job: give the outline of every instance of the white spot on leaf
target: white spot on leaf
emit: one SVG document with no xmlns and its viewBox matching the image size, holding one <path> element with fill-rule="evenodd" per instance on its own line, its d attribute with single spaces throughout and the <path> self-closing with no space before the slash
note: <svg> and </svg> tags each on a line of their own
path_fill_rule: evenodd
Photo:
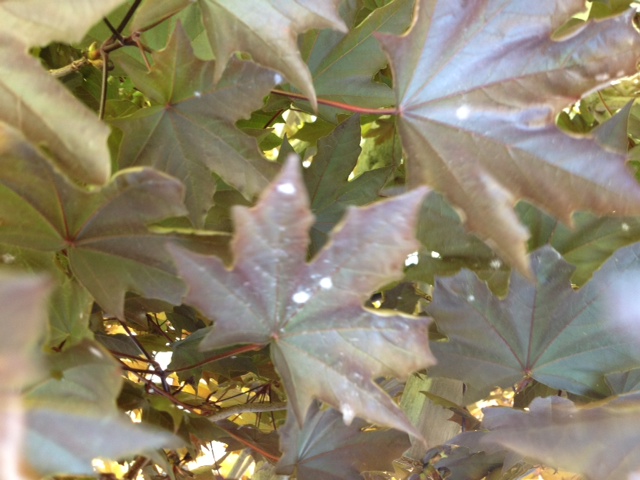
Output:
<svg viewBox="0 0 640 480">
<path fill-rule="evenodd" d="M 491 269 L 498 270 L 502 265 L 502 263 L 500 259 L 492 259 L 489 265 Z"/>
<path fill-rule="evenodd" d="M 340 409 L 342 413 L 344 422 L 347 426 L 350 425 L 353 420 L 355 416 L 355 412 L 351 405 L 347 404 L 340 404 Z"/>
<path fill-rule="evenodd" d="M 325 277 L 321 279 L 319 283 L 320 287 L 324 289 L 328 289 L 332 288 L 333 284 L 332 279 L 329 277 Z"/>
<path fill-rule="evenodd" d="M 469 295 L 467 298 L 468 301 L 471 302 L 475 301 L 475 296 L 473 295 Z"/>
<path fill-rule="evenodd" d="M 463 105 L 458 108 L 457 108 L 455 113 L 456 117 L 460 120 L 465 120 L 470 117 L 469 116 L 471 112 L 470 108 L 466 105 Z"/>
<path fill-rule="evenodd" d="M 283 82 L 283 77 L 279 73 L 275 73 L 274 78 L 274 80 L 275 84 L 279 84 Z"/>
<path fill-rule="evenodd" d="M 630 228 L 628 224 L 626 223 L 622 223 L 621 227 L 623 231 L 628 232 Z"/>
<path fill-rule="evenodd" d="M 430 254 L 432 258 L 436 259 L 441 258 L 441 256 L 439 252 L 435 251 L 431 251 Z"/>
<path fill-rule="evenodd" d="M 2 263 L 7 264 L 11 264 L 15 262 L 15 256 L 9 253 L 4 253 L 6 254 L 2 254 L 1 259 Z"/>
<path fill-rule="evenodd" d="M 293 295 L 292 300 L 296 303 L 301 304 L 305 303 L 309 300 L 310 296 L 310 294 L 304 291 L 300 291 L 298 292 L 297 292 Z"/>
<path fill-rule="evenodd" d="M 89 349 L 90 352 L 95 356 L 99 358 L 103 358 L 103 353 L 98 349 L 96 347 L 90 346 Z"/>
<path fill-rule="evenodd" d="M 295 194 L 296 190 L 295 186 L 291 183 L 287 182 L 289 183 L 283 183 L 278 185 L 277 188 L 278 191 L 287 195 L 291 195 Z"/>
<path fill-rule="evenodd" d="M 410 253 L 407 257 L 405 261 L 405 266 L 413 265 L 417 265 L 419 262 L 419 258 L 417 250 L 416 252 Z"/>
<path fill-rule="evenodd" d="M 199 91 L 194 91 L 194 96 L 198 98 L 200 98 L 202 95 L 203 94 Z"/>
</svg>

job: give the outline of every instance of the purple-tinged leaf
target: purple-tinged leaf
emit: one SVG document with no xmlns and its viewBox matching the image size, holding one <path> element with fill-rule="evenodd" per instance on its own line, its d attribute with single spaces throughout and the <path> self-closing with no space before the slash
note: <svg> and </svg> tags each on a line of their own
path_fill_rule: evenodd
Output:
<svg viewBox="0 0 640 480">
<path fill-rule="evenodd" d="M 537 285 L 525 280 L 520 274 L 513 272 L 508 296 L 503 300 L 494 297 L 485 284 L 469 271 L 465 271 L 452 278 L 437 280 L 433 301 L 427 310 L 448 340 L 431 343 L 431 347 L 439 363 L 429 371 L 431 375 L 461 379 L 469 386 L 467 397 L 471 401 L 481 398 L 494 387 L 509 387 L 531 378 L 550 387 L 581 395 L 608 394 L 610 390 L 604 381 L 604 374 L 632 368 L 640 364 L 640 337 L 629 333 L 629 324 L 612 310 L 611 300 L 620 289 L 618 278 L 624 273 L 640 271 L 639 246 L 622 249 L 578 292 L 572 289 L 570 280 L 574 270 L 549 246 L 534 252 L 531 257 L 533 272 Z"/>
<path fill-rule="evenodd" d="M 379 36 L 392 65 L 399 115 L 399 129 L 408 157 L 408 177 L 412 184 L 426 183 L 438 190 L 463 211 L 469 228 L 496 247 L 501 256 L 524 273 L 530 273 L 525 244 L 528 234 L 517 218 L 512 206 L 523 197 L 569 224 L 574 210 L 592 211 L 599 214 L 640 215 L 640 187 L 626 166 L 625 155 L 603 148 L 596 136 L 570 137 L 555 127 L 554 120 L 558 112 L 606 81 L 636 72 L 640 38 L 631 21 L 632 11 L 620 17 L 587 25 L 582 31 L 560 41 L 551 38 L 554 31 L 573 14 L 585 8 L 583 0 L 501 0 L 457 1 L 419 0 L 414 26 L 403 37 Z"/>
<path fill-rule="evenodd" d="M 79 102 L 49 73 L 43 70 L 37 59 L 28 53 L 29 47 L 46 45 L 54 41 L 67 42 L 79 42 L 90 27 L 125 0 L 76 0 L 72 2 L 50 2 L 46 0 L 5 0 L 0 3 L 0 93 L 0 120 L 19 129 L 34 144 L 43 145 L 52 153 L 56 162 L 69 176 L 87 183 L 103 184 L 108 181 L 111 169 L 110 157 L 107 145 L 109 130 L 93 113 Z"/>
<path fill-rule="evenodd" d="M 417 318 L 363 308 L 362 304 L 373 292 L 392 281 L 401 278 L 404 258 L 418 246 L 413 234 L 418 209 L 426 190 L 422 189 L 364 208 L 350 208 L 343 221 L 334 231 L 327 244 L 310 263 L 306 262 L 310 228 L 313 223 L 298 161 L 293 155 L 288 159 L 281 173 L 263 194 L 254 209 L 239 207 L 233 211 L 236 233 L 231 245 L 235 264 L 229 270 L 218 258 L 201 256 L 174 247 L 170 248 L 180 272 L 190 288 L 185 300 L 215 322 L 213 331 L 203 340 L 202 348 L 217 348 L 240 343 L 269 344 L 274 365 L 281 376 L 296 419 L 301 425 L 315 397 L 341 410 L 347 424 L 356 416 L 419 436 L 395 404 L 372 380 L 385 375 L 403 377 L 434 362 L 427 343 L 429 318 Z"/>
<path fill-rule="evenodd" d="M 640 396 L 636 393 L 621 396 L 599 404 L 579 407 L 569 400 L 559 397 L 537 398 L 531 404 L 528 412 L 505 408 L 485 408 L 483 424 L 489 431 L 481 441 L 488 448 L 496 444 L 525 456 L 533 458 L 550 466 L 584 474 L 586 479 L 601 480 L 631 479 L 630 472 L 640 472 Z"/>
<path fill-rule="evenodd" d="M 250 53 L 253 60 L 265 66 L 281 72 L 287 79 L 310 99 L 312 107 L 316 109 L 316 96 L 308 66 L 302 60 L 297 43 L 298 34 L 314 28 L 320 29 L 329 28 L 346 32 L 346 27 L 338 14 L 336 7 L 339 0 L 256 0 L 249 2 L 240 2 L 232 0 L 199 0 L 206 33 L 218 63 L 215 70 L 216 81 L 221 78 L 226 62 L 232 53 L 241 51 Z"/>
<path fill-rule="evenodd" d="M 279 431 L 281 449 L 284 453 L 277 466 L 277 473 L 290 475 L 295 472 L 297 480 L 362 480 L 361 473 L 367 471 L 392 471 L 392 461 L 400 457 L 410 444 L 406 434 L 392 430 L 364 430 L 368 425 L 364 420 L 356 419 L 349 425 L 345 425 L 339 412 L 333 409 L 320 410 L 318 403 L 314 402 L 309 410 L 302 429 L 291 415 L 283 428 Z"/>
</svg>

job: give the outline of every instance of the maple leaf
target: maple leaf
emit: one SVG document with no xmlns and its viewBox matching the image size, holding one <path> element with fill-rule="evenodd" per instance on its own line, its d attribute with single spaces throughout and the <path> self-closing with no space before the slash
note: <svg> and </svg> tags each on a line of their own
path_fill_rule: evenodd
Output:
<svg viewBox="0 0 640 480">
<path fill-rule="evenodd" d="M 639 339 L 631 335 L 611 305 L 611 300 L 620 289 L 618 278 L 624 272 L 633 272 L 640 268 L 639 249 L 632 247 L 621 250 L 580 290 L 573 291 L 570 280 L 575 269 L 565 262 L 556 251 L 547 246 L 531 254 L 532 266 L 537 285 L 532 284 L 516 272 L 512 273 L 509 295 L 503 300 L 498 300 L 472 272 L 465 271 L 452 278 L 440 279 L 436 282 L 433 301 L 427 310 L 448 340 L 433 342 L 431 348 L 440 363 L 430 369 L 430 375 L 458 378 L 468 385 L 467 399 L 473 401 L 484 396 L 495 386 L 510 387 L 527 378 L 532 378 L 550 387 L 581 395 L 610 393 L 603 376 L 607 373 L 629 369 L 637 365 L 640 358 L 638 348 Z"/>
<path fill-rule="evenodd" d="M 361 473 L 367 471 L 383 471 L 391 469 L 392 461 L 400 457 L 410 445 L 407 436 L 401 432 L 384 430 L 363 431 L 368 425 L 364 420 L 356 419 L 349 425 L 344 425 L 340 413 L 333 409 L 321 410 L 318 402 L 314 402 L 307 413 L 307 417 L 302 428 L 289 415 L 286 425 L 279 431 L 281 448 L 284 453 L 277 466 L 277 473 L 291 475 L 294 471 L 298 480 L 313 480 L 319 478 L 327 480 L 362 480 Z"/>
<path fill-rule="evenodd" d="M 108 185 L 99 190 L 82 189 L 71 183 L 59 173 L 15 130 L 0 123 L 0 243 L 58 254 L 58 261 L 68 266 L 75 277 L 107 312 L 123 319 L 124 292 L 131 290 L 152 298 L 159 298 L 178 304 L 185 286 L 175 275 L 175 269 L 163 250 L 168 237 L 149 231 L 147 225 L 167 218 L 184 214 L 183 187 L 179 181 L 160 172 L 147 168 L 132 169 L 119 172 Z"/>
<path fill-rule="evenodd" d="M 414 0 L 396 0 L 376 9 L 360 23 L 350 28 L 348 32 L 331 30 L 315 30 L 308 32 L 301 37 L 300 44 L 301 52 L 312 74 L 316 93 L 319 97 L 352 105 L 373 108 L 385 107 L 394 104 L 393 91 L 384 83 L 374 81 L 375 75 L 386 66 L 387 60 L 374 33 L 403 34 L 411 24 Z M 347 25 L 352 25 L 360 5 L 343 1 L 341 8 L 342 17 Z M 335 108 L 331 112 L 335 116 Z"/>
<path fill-rule="evenodd" d="M 46 45 L 52 41 L 79 42 L 90 27 L 125 0 L 107 0 L 100 2 L 89 0 L 77 0 L 73 2 L 53 3 L 43 0 L 28 1 L 4 0 L 0 3 L 0 73 L 0 120 L 20 129 L 35 145 L 43 144 L 53 155 L 56 162 L 68 175 L 88 183 L 105 184 L 109 178 L 111 165 L 107 142 L 110 131 L 93 113 L 74 98 L 59 82 L 43 69 L 37 59 L 28 53 L 29 47 Z"/>
<path fill-rule="evenodd" d="M 91 462 L 96 456 L 114 459 L 163 447 L 179 446 L 182 442 L 167 431 L 134 423 L 117 408 L 116 400 L 122 388 L 123 379 L 119 365 L 108 352 L 92 341 L 85 341 L 59 353 L 50 354 L 46 359 L 50 376 L 41 379 L 25 393 L 27 424 L 25 452 L 30 465 L 43 475 L 61 473 L 90 475 L 94 472 Z M 42 455 L 43 451 L 56 452 L 56 455 Z"/>
<path fill-rule="evenodd" d="M 633 478 L 629 473 L 640 471 L 640 434 L 637 427 L 640 420 L 640 394 L 636 393 L 614 398 L 599 404 L 579 407 L 569 400 L 559 397 L 537 398 L 531 403 L 527 412 L 506 408 L 484 408 L 483 426 L 490 431 L 481 439 L 486 448 L 496 444 L 549 465 L 584 474 L 586 478 L 601 480 L 615 480 Z"/>
<path fill-rule="evenodd" d="M 310 166 L 302 171 L 306 187 L 310 196 L 311 208 L 317 220 L 311 230 L 311 250 L 314 254 L 326 241 L 328 235 L 342 217 L 349 205 L 362 206 L 379 199 L 379 193 L 391 173 L 389 168 L 381 168 L 366 172 L 352 181 L 348 180 L 350 174 L 356 166 L 361 149 L 359 145 L 361 140 L 360 117 L 356 114 L 341 124 L 329 135 L 318 140 L 317 151 Z"/>
<path fill-rule="evenodd" d="M 418 222 L 417 237 L 423 247 L 419 250 L 418 261 L 417 265 L 413 265 L 407 270 L 406 279 L 410 281 L 422 281 L 433 285 L 437 276 L 453 276 L 463 268 L 471 269 L 483 280 L 487 282 L 493 293 L 499 296 L 507 295 L 509 285 L 510 269 L 489 247 L 476 236 L 466 231 L 457 213 L 439 193 L 431 192 L 423 204 Z"/>
<path fill-rule="evenodd" d="M 517 199 L 527 199 L 569 224 L 573 210 L 591 211 L 600 214 L 632 215 L 640 213 L 640 187 L 627 169 L 624 155 L 603 148 L 596 137 L 575 138 L 562 133 L 554 124 L 555 115 L 582 95 L 613 78 L 635 73 L 640 39 L 631 22 L 632 12 L 617 18 L 590 24 L 570 38 L 552 40 L 552 34 L 572 14 L 584 9 L 584 1 L 481 0 L 474 2 L 422 0 L 417 3 L 417 15 L 411 31 L 403 37 L 378 36 L 391 61 L 397 100 L 399 130 L 409 158 L 407 177 L 412 184 L 427 183 L 438 190 L 463 211 L 469 228 L 494 245 L 503 258 L 523 272 L 530 272 L 525 249 L 526 229 L 519 223 L 512 207 Z"/>
<path fill-rule="evenodd" d="M 342 411 L 346 424 L 356 416 L 420 436 L 397 406 L 372 380 L 384 375 L 403 377 L 434 362 L 426 342 L 429 319 L 408 317 L 389 312 L 368 310 L 361 305 L 371 294 L 384 285 L 401 277 L 403 260 L 417 246 L 413 234 L 417 211 L 425 190 L 421 188 L 399 197 L 364 208 L 350 208 L 340 226 L 336 227 L 327 245 L 310 264 L 306 262 L 310 228 L 313 222 L 302 181 L 299 163 L 295 156 L 290 156 L 281 173 L 267 189 L 254 209 L 239 207 L 232 210 L 236 232 L 231 245 L 235 260 L 231 271 L 218 258 L 201 256 L 175 247 L 170 248 L 181 275 L 190 288 L 184 300 L 215 321 L 214 330 L 201 342 L 204 350 L 242 343 L 269 344 L 273 362 L 280 375 L 297 421 L 302 424 L 314 397 Z"/>
<path fill-rule="evenodd" d="M 327 0 L 320 2 L 313 0 L 255 0 L 249 3 L 230 0 L 199 0 L 205 30 L 218 63 L 215 69 L 216 80 L 221 78 L 227 60 L 232 53 L 239 51 L 250 53 L 253 60 L 265 66 L 279 71 L 308 98 L 313 108 L 317 107 L 316 97 L 311 75 L 298 50 L 297 39 L 298 34 L 313 28 L 321 29 L 328 28 L 347 32 L 347 28 L 337 12 L 337 6 L 340 0 Z"/>
<path fill-rule="evenodd" d="M 205 215 L 211 206 L 216 182 L 210 171 L 221 176 L 225 182 L 241 191 L 248 198 L 255 196 L 266 186 L 277 170 L 277 165 L 268 161 L 261 155 L 256 141 L 236 128 L 235 122 L 241 118 L 248 118 L 252 111 L 262 106 L 262 99 L 275 83 L 274 73 L 250 62 L 231 61 L 219 83 L 214 83 L 215 62 L 205 62 L 196 58 L 182 26 L 178 24 L 165 50 L 153 54 L 155 64 L 150 72 L 127 56 L 120 57 L 118 63 L 131 77 L 138 88 L 150 98 L 154 105 L 112 122 L 125 133 L 118 155 L 120 166 L 151 165 L 182 180 L 187 190 L 185 202 L 189 210 L 189 218 L 196 227 L 202 227 Z"/>
<path fill-rule="evenodd" d="M 24 415 L 20 392 L 28 382 L 32 380 L 38 341 L 46 323 L 46 304 L 53 282 L 44 276 L 10 273 L 4 271 L 0 272 L 0 326 L 4 332 L 0 340 L 0 374 L 3 380 L 0 386 L 0 458 L 4 477 L 23 478 L 19 474 L 22 452 L 24 432 Z"/>
</svg>

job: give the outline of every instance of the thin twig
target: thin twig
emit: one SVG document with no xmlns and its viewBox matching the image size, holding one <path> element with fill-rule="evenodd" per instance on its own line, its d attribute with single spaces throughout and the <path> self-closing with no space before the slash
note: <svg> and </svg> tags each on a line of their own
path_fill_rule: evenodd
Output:
<svg viewBox="0 0 640 480">
<path fill-rule="evenodd" d="M 224 408 L 206 417 L 211 421 L 216 422 L 225 419 L 231 416 L 238 415 L 245 413 L 259 413 L 279 411 L 286 410 L 287 404 L 286 402 L 275 402 L 271 403 L 248 403 L 240 404 Z"/>
<path fill-rule="evenodd" d="M 258 445 L 253 443 L 229 430 L 224 425 L 218 424 L 218 427 L 225 431 L 228 435 L 241 443 L 246 446 L 256 451 L 262 455 L 266 458 L 276 462 L 279 460 L 279 457 L 273 455 L 266 451 Z"/>
<path fill-rule="evenodd" d="M 127 325 L 123 321 L 119 320 L 119 322 L 131 340 L 132 340 L 147 359 L 149 363 L 154 369 L 154 374 L 160 378 L 162 384 L 165 391 L 168 392 L 170 391 L 168 383 L 166 379 L 167 375 L 167 372 L 163 370 L 155 360 L 153 356 L 148 352 L 131 331 Z"/>
<path fill-rule="evenodd" d="M 57 78 L 61 78 L 73 73 L 77 72 L 84 67 L 90 65 L 89 59 L 83 57 L 77 60 L 76 60 L 71 63 L 60 68 L 54 69 L 50 69 L 49 72 L 53 77 Z"/>
<path fill-rule="evenodd" d="M 189 365 L 189 366 L 172 369 L 165 370 L 166 374 L 181 372 L 190 370 L 216 361 L 243 353 L 251 351 L 256 351 L 261 349 L 265 346 L 261 345 L 254 344 L 250 345 L 247 345 L 222 354 L 213 356 L 206 359 L 195 364 Z"/>
<path fill-rule="evenodd" d="M 122 32 L 128 23 L 139 6 L 142 0 L 135 0 L 134 2 L 125 15 L 119 24 L 116 30 L 120 33 L 123 33 Z"/>
<path fill-rule="evenodd" d="M 608 113 L 609 113 L 610 117 L 613 117 L 614 114 L 610 109 L 605 101 L 601 92 L 602 91 L 597 91 L 599 98 Z"/>
<path fill-rule="evenodd" d="M 100 120 L 104 120 L 107 95 L 108 68 L 109 53 L 106 49 L 105 51 L 104 45 L 100 48 L 100 52 L 103 63 L 102 67 L 101 88 L 99 108 L 98 116 Z"/>
<path fill-rule="evenodd" d="M 400 112 L 395 108 L 383 109 L 376 109 L 356 106 L 334 101 L 318 98 L 316 103 L 323 105 L 329 106 L 356 113 L 379 115 L 396 115 Z M 303 95 L 300 94 L 274 89 L 270 91 L 273 94 L 305 101 L 309 102 L 309 99 Z"/>
<path fill-rule="evenodd" d="M 150 461 L 147 457 L 141 456 L 137 456 L 134 462 L 130 467 L 128 472 L 122 477 L 126 480 L 134 480 L 137 478 L 139 471 L 143 469 Z"/>
<path fill-rule="evenodd" d="M 120 32 L 114 27 L 106 17 L 105 18 L 104 16 L 103 21 L 111 32 L 112 34 L 112 38 L 116 38 L 117 39 L 122 43 L 123 39 L 123 37 Z"/>
</svg>

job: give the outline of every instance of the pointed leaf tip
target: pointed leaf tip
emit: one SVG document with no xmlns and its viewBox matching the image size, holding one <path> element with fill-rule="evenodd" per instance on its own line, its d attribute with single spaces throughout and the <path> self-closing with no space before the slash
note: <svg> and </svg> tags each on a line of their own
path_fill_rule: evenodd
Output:
<svg viewBox="0 0 640 480">
<path fill-rule="evenodd" d="M 625 156 L 601 145 L 592 134 L 579 138 L 566 135 L 555 126 L 555 114 L 601 84 L 603 70 L 620 77 L 635 72 L 640 38 L 631 21 L 632 11 L 614 19 L 589 23 L 581 32 L 558 41 L 551 38 L 553 31 L 585 3 L 581 0 L 566 1 L 488 0 L 462 6 L 460 2 L 418 0 L 414 25 L 404 36 L 377 36 L 390 59 L 399 114 L 398 127 L 407 156 L 410 182 L 429 184 L 464 211 L 470 229 L 495 246 L 500 255 L 526 274 L 528 270 L 525 243 L 528 236 L 512 209 L 519 198 L 531 201 L 563 220 L 569 219 L 575 210 L 583 210 L 601 214 L 636 215 L 640 214 L 640 187 L 625 164 Z"/>
<path fill-rule="evenodd" d="M 282 379 L 296 419 L 301 425 L 314 398 L 325 402 L 340 410 L 346 422 L 358 417 L 407 432 L 419 438 L 419 434 L 388 395 L 377 386 L 375 379 L 384 375 L 404 377 L 436 362 L 428 347 L 428 319 L 365 309 L 363 303 L 373 292 L 402 276 L 406 256 L 417 249 L 415 230 L 418 209 L 428 189 L 421 187 L 403 195 L 362 208 L 350 208 L 342 221 L 332 233 L 326 245 L 311 262 L 307 262 L 309 234 L 313 219 L 298 157 L 289 156 L 275 179 L 252 208 L 238 207 L 233 210 L 235 233 L 231 246 L 234 258 L 233 268 L 229 269 L 218 259 L 170 247 L 179 272 L 190 288 L 184 299 L 214 321 L 214 329 L 202 340 L 201 348 L 211 349 L 236 344 L 269 344 L 273 362 Z"/>
</svg>

